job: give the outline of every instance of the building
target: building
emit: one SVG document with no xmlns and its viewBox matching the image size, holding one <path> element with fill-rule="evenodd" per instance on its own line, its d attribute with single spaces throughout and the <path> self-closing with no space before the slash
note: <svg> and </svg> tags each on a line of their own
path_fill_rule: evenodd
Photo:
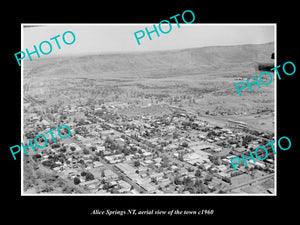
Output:
<svg viewBox="0 0 300 225">
<path fill-rule="evenodd" d="M 227 167 L 224 165 L 218 165 L 220 166 L 215 166 L 217 167 L 219 171 L 223 172 L 227 170 Z"/>
<path fill-rule="evenodd" d="M 108 163 L 112 164 L 122 162 L 124 159 L 124 155 L 122 154 L 115 154 L 117 155 L 104 156 L 104 158 Z"/>
<path fill-rule="evenodd" d="M 248 125 L 244 122 L 236 121 L 232 120 L 228 120 L 227 124 L 226 125 L 227 127 L 237 129 L 248 129 Z"/>
<path fill-rule="evenodd" d="M 91 180 L 83 182 L 80 183 L 79 186 L 82 187 L 90 189 L 93 189 L 97 187 L 100 183 L 101 182 L 97 179 L 93 179 L 95 180 Z"/>
<path fill-rule="evenodd" d="M 188 153 L 183 156 L 183 160 L 187 162 L 192 165 L 196 164 L 199 165 L 203 164 L 205 162 L 210 162 L 210 161 L 207 156 L 203 157 L 204 156 L 197 154 L 199 153 Z"/>
<path fill-rule="evenodd" d="M 220 172 L 216 174 L 218 177 L 222 179 L 223 178 L 229 178 L 232 176 L 228 173 L 224 172 Z"/>
<path fill-rule="evenodd" d="M 125 145 L 125 140 L 123 138 L 119 137 L 120 138 L 116 138 L 115 140 L 118 145 L 122 147 Z"/>
<path fill-rule="evenodd" d="M 104 139 L 108 137 L 112 139 L 113 140 L 114 140 L 121 136 L 121 133 L 115 130 L 112 129 L 103 131 L 100 132 L 102 139 Z"/>
<path fill-rule="evenodd" d="M 105 178 L 103 178 L 107 181 L 116 180 L 118 179 L 118 175 L 111 171 L 112 170 L 107 169 L 105 170 L 104 171 Z"/>
<path fill-rule="evenodd" d="M 196 151 L 200 150 L 202 151 L 213 149 L 214 147 L 213 145 L 209 145 L 202 142 L 191 142 L 193 143 L 189 143 L 189 147 L 193 150 Z"/>
</svg>

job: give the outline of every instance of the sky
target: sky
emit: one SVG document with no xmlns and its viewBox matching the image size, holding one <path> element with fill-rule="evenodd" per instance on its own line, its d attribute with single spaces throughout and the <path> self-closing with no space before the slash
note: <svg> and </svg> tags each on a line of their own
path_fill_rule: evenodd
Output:
<svg viewBox="0 0 300 225">
<path fill-rule="evenodd" d="M 40 43 L 44 41 L 49 41 L 52 45 L 52 52 L 48 55 L 42 55 L 40 57 L 73 55 L 96 54 L 123 52 L 132 52 L 189 48 L 209 46 L 253 44 L 260 44 L 274 41 L 275 32 L 275 28 L 274 24 L 201 24 L 181 24 L 179 29 L 176 23 L 172 23 L 172 28 L 170 32 L 166 34 L 161 33 L 158 28 L 158 24 L 155 24 L 159 32 L 159 38 L 155 32 L 151 34 L 152 40 L 149 40 L 145 28 L 147 27 L 149 31 L 153 30 L 153 24 L 22 24 L 25 25 L 39 25 L 36 27 L 31 27 L 24 28 L 22 33 L 23 37 L 22 50 L 24 52 L 27 47 L 29 52 L 35 51 L 33 45 L 38 48 Z M 66 45 L 62 39 L 62 35 L 67 31 L 72 31 L 75 35 L 76 39 L 74 44 Z M 137 42 L 134 33 L 142 29 L 145 33 L 144 38 L 140 39 L 140 46 Z M 53 36 L 61 35 L 58 39 L 62 49 L 58 49 L 55 40 L 50 40 Z M 169 28 L 169 24 L 163 24 L 162 29 L 166 32 Z M 72 40 L 71 34 L 65 35 L 67 42 Z M 43 49 L 46 53 L 48 49 L 47 44 L 43 44 Z"/>
</svg>

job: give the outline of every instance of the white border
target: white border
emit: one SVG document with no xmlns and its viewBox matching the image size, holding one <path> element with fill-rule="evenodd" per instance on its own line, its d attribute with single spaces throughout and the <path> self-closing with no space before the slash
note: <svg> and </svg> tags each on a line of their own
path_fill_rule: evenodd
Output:
<svg viewBox="0 0 300 225">
<path fill-rule="evenodd" d="M 24 194 L 23 187 L 23 161 L 24 157 L 21 153 L 21 196 L 120 196 L 118 197 L 127 196 L 154 196 L 152 197 L 161 196 L 182 196 L 187 197 L 191 196 L 195 197 L 206 196 L 277 196 L 277 155 L 278 154 L 274 155 L 275 161 L 274 168 L 275 166 L 274 188 L 274 194 L 261 194 L 257 193 L 251 194 L 243 194 L 245 193 L 237 194 L 92 194 L 56 194 Z M 115 23 L 111 24 L 103 23 L 69 23 L 65 24 L 57 23 L 21 23 L 21 50 L 25 49 L 24 48 L 23 41 L 23 25 L 30 25 L 53 26 L 104 26 L 118 26 L 123 25 L 121 26 L 143 25 L 141 26 L 150 25 L 154 25 L 147 23 L 139 23 L 121 24 Z M 274 51 L 275 57 L 274 59 L 276 68 L 277 64 L 277 23 L 225 23 L 227 24 L 209 23 L 200 24 L 198 23 L 194 23 L 192 24 L 179 24 L 182 26 L 200 25 L 201 26 L 241 26 L 245 25 L 250 26 L 274 26 Z M 275 140 L 277 140 L 277 103 L 277 77 L 274 84 L 274 96 L 275 100 L 274 107 L 274 120 L 275 124 L 274 128 Z M 21 61 L 21 142 L 23 142 L 23 124 L 23 87 L 23 61 Z M 277 145 L 274 145 L 276 153 L 277 151 Z M 274 73 L 275 76 L 275 70 Z"/>
</svg>

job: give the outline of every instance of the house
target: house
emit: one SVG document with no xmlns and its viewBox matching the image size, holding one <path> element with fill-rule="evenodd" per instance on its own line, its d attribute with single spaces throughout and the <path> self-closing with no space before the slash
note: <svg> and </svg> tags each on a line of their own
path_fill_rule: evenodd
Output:
<svg viewBox="0 0 300 225">
<path fill-rule="evenodd" d="M 145 157 L 147 158 L 145 159 L 149 159 L 152 155 L 152 153 L 150 152 L 145 151 L 145 153 L 144 151 L 142 155 Z"/>
<path fill-rule="evenodd" d="M 218 165 L 220 166 L 215 166 L 217 167 L 219 171 L 223 172 L 223 171 L 227 170 L 227 167 L 224 165 Z"/>
<path fill-rule="evenodd" d="M 125 140 L 123 138 L 119 137 L 120 138 L 116 138 L 115 140 L 117 144 L 121 146 L 121 147 L 125 145 Z"/>
<path fill-rule="evenodd" d="M 114 140 L 121 136 L 121 133 L 115 130 L 111 129 L 109 130 L 102 131 L 100 132 L 102 139 L 106 139 L 104 138 L 108 137 Z"/>
<path fill-rule="evenodd" d="M 174 170 L 178 169 L 178 167 L 174 165 L 173 166 L 172 164 L 171 169 Z"/>
<path fill-rule="evenodd" d="M 99 186 L 100 182 L 98 179 L 93 179 L 95 180 L 91 180 L 83 182 L 78 185 L 81 187 L 85 187 L 89 189 L 93 189 L 97 187 L 98 184 Z"/>
<path fill-rule="evenodd" d="M 159 163 L 162 161 L 162 158 L 158 157 L 158 158 L 153 159 L 154 162 Z"/>
<path fill-rule="evenodd" d="M 84 160 L 84 163 L 87 164 L 92 164 L 94 162 L 90 159 L 86 159 L 88 160 Z"/>
<path fill-rule="evenodd" d="M 83 159 L 87 160 L 90 159 L 90 154 L 86 154 L 88 155 L 83 155 Z"/>
<path fill-rule="evenodd" d="M 104 168 L 104 164 L 99 161 L 94 161 L 93 163 L 93 167 L 96 168 Z"/>
<path fill-rule="evenodd" d="M 44 155 L 43 154 L 42 159 L 48 159 L 49 155 Z"/>
<path fill-rule="evenodd" d="M 42 125 L 46 127 L 47 128 L 45 129 L 50 128 L 50 123 L 48 121 L 44 120 L 43 120 L 39 123 Z"/>
<path fill-rule="evenodd" d="M 118 185 L 118 183 L 117 182 L 113 180 L 113 181 L 108 182 L 109 187 L 114 187 Z"/>
<path fill-rule="evenodd" d="M 148 177 L 148 174 L 147 173 L 142 173 L 144 174 L 140 174 L 141 179 L 142 178 L 144 178 Z"/>
<path fill-rule="evenodd" d="M 217 153 L 221 152 L 222 151 L 222 147 L 216 147 L 218 148 L 214 148 L 213 151 Z"/>
<path fill-rule="evenodd" d="M 264 163 L 262 162 L 255 161 L 257 162 L 253 165 L 255 165 L 261 168 L 265 168 L 266 167 Z M 252 161 L 251 160 L 251 162 L 252 162 Z"/>
<path fill-rule="evenodd" d="M 139 168 L 138 172 L 139 170 L 139 174 L 146 174 L 148 171 L 147 167 L 141 167 L 143 168 Z"/>
<path fill-rule="evenodd" d="M 97 190 L 97 191 L 93 193 L 97 194 L 107 194 L 108 193 L 107 190 Z"/>
<path fill-rule="evenodd" d="M 57 167 L 53 168 L 53 171 L 57 172 L 62 170 L 62 167 Z"/>
<path fill-rule="evenodd" d="M 267 189 L 267 192 L 271 194 L 274 194 L 275 190 L 274 192 L 274 188 L 271 188 Z"/>
<path fill-rule="evenodd" d="M 123 194 L 131 192 L 130 191 L 130 187 L 129 189 L 127 188 L 122 188 L 118 190 L 117 189 L 118 193 Z"/>
<path fill-rule="evenodd" d="M 151 160 L 146 160 L 143 162 L 147 165 L 152 164 L 154 162 Z"/>
<path fill-rule="evenodd" d="M 224 172 L 220 172 L 215 175 L 219 176 L 221 178 L 229 178 L 232 176 L 229 174 Z"/>
<path fill-rule="evenodd" d="M 151 175 L 150 176 L 151 179 L 155 179 L 155 180 L 159 181 L 163 179 L 164 173 L 160 172 L 162 173 L 155 173 Z"/>
<path fill-rule="evenodd" d="M 179 157 L 179 153 L 175 152 L 175 153 L 172 154 L 177 158 Z"/>
<path fill-rule="evenodd" d="M 170 184 L 171 182 L 169 178 L 165 178 L 167 179 L 162 179 L 159 181 L 159 185 L 163 187 L 164 187 Z"/>
<path fill-rule="evenodd" d="M 214 146 L 206 144 L 202 142 L 198 142 L 200 141 L 196 142 L 193 142 L 189 144 L 189 147 L 195 151 L 202 150 L 202 151 L 204 150 L 208 150 L 213 148 Z"/>
<path fill-rule="evenodd" d="M 97 146 L 95 152 L 105 151 L 105 147 L 103 146 Z"/>
<path fill-rule="evenodd" d="M 155 163 L 154 165 L 158 168 L 160 168 L 161 167 L 161 163 Z"/>
<path fill-rule="evenodd" d="M 114 165 L 114 167 L 127 175 L 131 174 L 135 174 L 136 168 L 135 168 L 128 164 L 124 163 L 118 163 Z"/>
<path fill-rule="evenodd" d="M 204 163 L 203 166 L 205 169 L 206 170 L 207 170 L 213 165 L 209 163 Z"/>
</svg>

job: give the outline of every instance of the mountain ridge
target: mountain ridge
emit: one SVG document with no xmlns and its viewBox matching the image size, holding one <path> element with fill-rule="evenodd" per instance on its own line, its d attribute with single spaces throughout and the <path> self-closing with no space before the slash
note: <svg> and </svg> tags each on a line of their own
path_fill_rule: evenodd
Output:
<svg viewBox="0 0 300 225">
<path fill-rule="evenodd" d="M 223 70 L 227 71 L 232 70 L 245 70 L 250 69 L 255 70 L 259 63 L 272 63 L 271 55 L 274 51 L 274 41 L 262 44 L 253 44 L 222 46 L 209 46 L 197 48 L 175 49 L 171 50 L 123 53 L 99 54 L 51 58 L 45 59 L 36 59 L 33 66 L 35 75 L 42 74 L 47 75 L 58 75 L 71 74 L 83 75 L 108 73 L 130 74 L 139 74 L 139 76 L 155 77 L 164 76 L 171 76 L 183 73 L 187 74 L 218 72 Z"/>
</svg>

